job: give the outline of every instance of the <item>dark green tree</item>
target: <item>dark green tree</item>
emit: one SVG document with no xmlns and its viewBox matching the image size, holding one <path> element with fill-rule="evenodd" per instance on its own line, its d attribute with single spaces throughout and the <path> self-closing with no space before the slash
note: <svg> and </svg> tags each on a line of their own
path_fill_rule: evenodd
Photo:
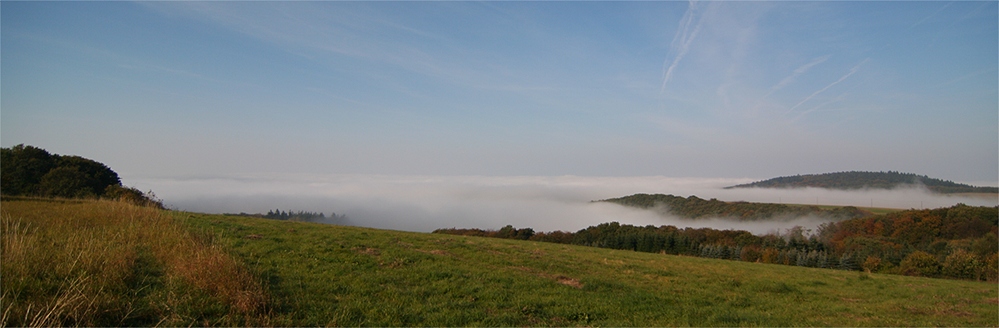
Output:
<svg viewBox="0 0 999 328">
<path fill-rule="evenodd" d="M 38 187 L 41 195 L 52 197 L 63 197 L 67 198 L 82 197 L 94 197 L 96 195 L 90 187 L 92 183 L 91 178 L 79 170 L 75 167 L 58 167 L 51 170 L 42 177 Z"/>
<path fill-rule="evenodd" d="M 838 268 L 842 270 L 847 270 L 851 271 L 858 270 L 860 267 L 858 263 L 854 258 L 852 254 L 845 254 L 840 257 Z"/>
<path fill-rule="evenodd" d="M 515 238 L 518 239 L 525 240 L 529 240 L 535 233 L 533 229 L 531 228 L 525 228 L 521 229 L 517 229 L 516 231 Z"/>
<path fill-rule="evenodd" d="M 5 195 L 34 195 L 39 192 L 38 186 L 43 176 L 56 166 L 56 157 L 42 149 L 21 144 L 13 147 L 0 149 L 0 190 Z"/>
<path fill-rule="evenodd" d="M 3 195 L 24 196 L 65 197 L 69 198 L 86 197 L 90 198 L 97 197 L 127 201 L 135 204 L 162 208 L 162 201 L 156 199 L 152 192 L 143 193 L 134 188 L 122 187 L 119 175 L 102 163 L 78 156 L 63 156 L 49 153 L 43 149 L 22 144 L 9 148 L 0 148 L 0 191 Z"/>
<path fill-rule="evenodd" d="M 506 239 L 514 238 L 516 235 L 516 230 L 512 225 L 508 225 L 503 227 L 498 231 L 497 236 L 499 238 L 508 238 Z"/>
<path fill-rule="evenodd" d="M 85 175 L 87 184 L 85 186 L 86 189 L 85 193 L 97 195 L 101 195 L 108 186 L 121 184 L 119 176 L 115 172 L 105 165 L 99 162 L 88 159 L 78 156 L 61 156 L 57 162 L 57 167 L 67 167 L 74 168 Z"/>
</svg>

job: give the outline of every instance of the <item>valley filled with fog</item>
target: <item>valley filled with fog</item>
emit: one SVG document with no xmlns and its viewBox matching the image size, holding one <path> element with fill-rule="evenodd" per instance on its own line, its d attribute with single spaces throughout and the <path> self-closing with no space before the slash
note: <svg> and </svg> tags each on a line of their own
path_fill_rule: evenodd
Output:
<svg viewBox="0 0 999 328">
<path fill-rule="evenodd" d="M 659 193 L 687 197 L 693 195 L 706 199 L 773 203 L 839 205 L 909 209 L 945 207 L 961 203 L 978 206 L 995 206 L 999 201 L 994 197 L 934 194 L 920 188 L 844 191 L 814 188 L 796 189 L 723 189 L 724 187 L 754 181 L 750 179 L 677 178 L 657 176 L 637 177 L 521 176 L 507 177 L 465 176 L 307 175 L 280 174 L 198 178 L 145 178 L 126 181 L 144 190 L 154 190 L 168 208 L 203 213 L 265 213 L 272 210 L 325 212 L 346 215 L 347 220 L 335 223 L 386 229 L 425 232 L 440 228 L 466 228 L 497 229 L 506 225 L 543 231 L 573 231 L 611 221 L 636 225 L 666 225 L 746 230 L 758 235 L 798 225 L 812 230 L 824 221 L 805 217 L 763 222 L 736 221 L 722 218 L 691 220 L 677 218 L 661 211 L 652 211 L 593 201 L 641 193 Z"/>
</svg>

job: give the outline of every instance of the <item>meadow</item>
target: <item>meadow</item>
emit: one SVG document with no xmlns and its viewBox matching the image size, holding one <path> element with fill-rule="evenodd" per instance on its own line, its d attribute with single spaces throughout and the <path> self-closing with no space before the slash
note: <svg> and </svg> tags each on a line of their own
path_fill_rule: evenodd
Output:
<svg viewBox="0 0 999 328">
<path fill-rule="evenodd" d="M 150 209 L 106 201 L 72 201 L 4 200 L 2 204 L 3 230 L 3 322 L 5 326 L 84 325 L 435 326 L 999 326 L 999 286 L 993 283 L 936 279 L 707 259 L 526 241 L 407 232 Z"/>
</svg>

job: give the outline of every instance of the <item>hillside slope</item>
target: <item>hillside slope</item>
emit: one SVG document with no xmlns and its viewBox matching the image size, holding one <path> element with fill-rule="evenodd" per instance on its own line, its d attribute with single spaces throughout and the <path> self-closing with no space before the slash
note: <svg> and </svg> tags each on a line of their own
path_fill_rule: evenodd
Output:
<svg viewBox="0 0 999 328">
<path fill-rule="evenodd" d="M 993 187 L 978 187 L 909 173 L 890 172 L 873 172 L 851 171 L 831 173 L 788 176 L 779 177 L 747 184 L 742 184 L 728 187 L 724 189 L 739 188 L 797 188 L 812 187 L 845 190 L 849 190 L 869 188 L 876 189 L 888 189 L 921 185 L 932 191 L 940 193 L 999 193 L 999 188 Z"/>
<path fill-rule="evenodd" d="M 915 325 L 978 326 L 999 324 L 999 314 L 995 310 L 999 286 L 989 283 L 909 277 L 695 258 L 536 242 L 378 230 L 374 229 L 208 215 L 175 213 L 195 229 L 225 237 L 218 239 L 267 281 L 276 315 L 273 322 L 280 325 L 467 326 L 681 326 L 798 326 Z"/>
<path fill-rule="evenodd" d="M 374 326 L 939 326 L 999 326 L 997 284 L 897 276 L 717 260 L 524 241 L 414 233 L 231 216 L 162 211 L 99 201 L 78 201 L 57 206 L 40 200 L 2 201 L 3 216 L 3 325 L 13 325 L 51 306 L 61 314 L 43 321 L 51 325 L 131 325 Z M 232 289 L 232 278 L 249 272 L 262 287 L 265 297 L 247 305 L 243 296 L 256 294 L 256 288 Z M 101 260 L 80 268 L 51 254 L 73 258 L 86 254 L 103 254 Z M 154 217 L 159 227 L 183 225 L 188 233 L 156 235 L 161 229 L 142 230 Z M 96 294 L 77 306 L 59 308 L 77 301 L 76 292 L 91 290 Z M 140 238 L 124 243 L 115 242 L 116 228 Z M 32 265 L 7 262 L 19 254 L 32 259 Z M 119 270 L 123 275 L 108 275 L 107 264 L 132 270 Z M 72 276 L 99 278 L 108 285 L 93 285 L 90 279 Z M 94 321 L 78 321 L 86 314 L 97 315 Z M 48 265 L 64 264 L 65 270 L 50 270 Z M 109 215 L 116 218 L 113 224 L 100 218 Z M 101 247 L 66 247 L 66 243 Z M 34 248 L 38 255 L 18 252 Z M 127 224 L 129 220 L 141 220 L 144 224 Z M 65 273 L 70 280 L 55 281 Z M 72 237 L 59 237 L 74 230 Z"/>
</svg>

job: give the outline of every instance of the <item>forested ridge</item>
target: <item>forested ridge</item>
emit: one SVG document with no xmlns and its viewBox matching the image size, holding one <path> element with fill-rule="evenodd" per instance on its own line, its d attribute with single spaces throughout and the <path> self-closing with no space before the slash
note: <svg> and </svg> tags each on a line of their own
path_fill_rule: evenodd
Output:
<svg viewBox="0 0 999 328">
<path fill-rule="evenodd" d="M 738 188 L 797 188 L 812 187 L 832 189 L 851 190 L 868 188 L 875 189 L 891 189 L 900 187 L 919 186 L 924 186 L 929 190 L 940 193 L 999 193 L 999 187 L 979 187 L 908 173 L 901 173 L 896 171 L 880 172 L 850 171 L 831 173 L 788 176 L 779 177 L 766 180 L 726 187 L 725 189 Z"/>
<path fill-rule="evenodd" d="M 661 207 L 662 210 L 679 217 L 691 219 L 706 218 L 730 218 L 742 220 L 766 220 L 796 217 L 811 216 L 838 220 L 856 218 L 871 215 L 871 213 L 851 206 L 840 207 L 832 209 L 823 209 L 817 206 L 805 205 L 793 205 L 766 203 L 734 202 L 726 202 L 715 199 L 706 200 L 693 195 L 686 198 L 678 196 L 661 194 L 636 194 L 628 196 L 602 200 L 600 201 L 647 209 Z"/>
<path fill-rule="evenodd" d="M 593 226 L 574 232 L 557 231 L 549 232 L 536 232 L 530 228 L 519 229 L 509 225 L 498 230 L 466 229 L 437 229 L 436 233 L 519 239 L 656 253 L 673 254 L 766 263 L 920 276 L 996 281 L 999 273 L 999 207 L 975 207 L 959 204 L 952 207 L 926 210 L 909 210 L 827 223 L 814 232 L 798 227 L 760 236 L 742 230 L 720 230 L 708 228 L 679 228 L 671 225 L 655 226 L 636 226 L 614 222 Z"/>
<path fill-rule="evenodd" d="M 145 193 L 135 188 L 123 186 L 117 173 L 102 163 L 79 156 L 52 154 L 41 148 L 21 144 L 13 147 L 0 149 L 0 193 L 5 196 L 51 197 L 70 198 L 94 198 L 117 199 L 137 204 L 163 208 L 162 202 L 151 191 Z"/>
</svg>

